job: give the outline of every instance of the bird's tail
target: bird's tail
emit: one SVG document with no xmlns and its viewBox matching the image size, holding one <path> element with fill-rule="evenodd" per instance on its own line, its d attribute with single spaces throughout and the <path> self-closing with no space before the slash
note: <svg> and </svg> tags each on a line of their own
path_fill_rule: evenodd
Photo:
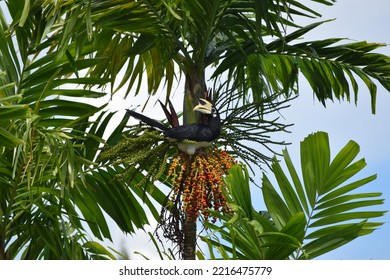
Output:
<svg viewBox="0 0 390 280">
<path fill-rule="evenodd" d="M 126 109 L 126 110 L 128 114 L 144 123 L 153 127 L 159 129 L 163 131 L 168 130 L 169 128 L 165 126 L 165 125 L 158 121 L 150 118 L 134 111 L 132 110 Z"/>
</svg>

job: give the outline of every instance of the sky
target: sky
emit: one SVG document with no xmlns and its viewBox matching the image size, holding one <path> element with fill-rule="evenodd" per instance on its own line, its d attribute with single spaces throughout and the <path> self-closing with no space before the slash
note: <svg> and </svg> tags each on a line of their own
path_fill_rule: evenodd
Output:
<svg viewBox="0 0 390 280">
<path fill-rule="evenodd" d="M 284 140 L 293 143 L 287 147 L 292 158 L 299 159 L 299 143 L 309 134 L 318 131 L 328 132 L 332 151 L 337 152 L 350 140 L 356 141 L 360 146 L 360 152 L 357 159 L 364 157 L 368 166 L 357 175 L 356 180 L 376 173 L 379 177 L 373 182 L 366 186 L 364 190 L 368 192 L 382 192 L 386 202 L 378 209 L 383 210 L 390 209 L 390 187 L 388 183 L 390 179 L 390 149 L 387 142 L 390 136 L 390 130 L 387 124 L 390 117 L 390 93 L 386 92 L 382 87 L 378 86 L 377 103 L 377 111 L 374 116 L 371 112 L 369 91 L 362 85 L 360 85 L 358 107 L 354 103 L 338 102 L 328 102 L 325 109 L 313 96 L 312 91 L 306 83 L 300 83 L 300 97 L 294 100 L 289 108 L 282 111 L 282 115 L 287 123 L 295 123 L 290 129 L 291 133 L 282 135 Z M 359 41 L 377 42 L 390 44 L 390 33 L 388 29 L 390 22 L 388 15 L 390 8 L 390 0 L 372 0 L 368 2 L 363 0 L 355 0 L 353 1 L 338 1 L 334 6 L 328 7 L 321 5 L 314 9 L 321 13 L 324 20 L 331 19 L 335 20 L 325 24 L 305 36 L 305 40 L 332 38 L 348 38 L 350 42 Z M 319 259 L 347 259 L 351 260 L 362 259 L 390 259 L 390 216 L 387 214 L 379 220 L 386 222 L 379 229 L 370 235 L 361 237 L 341 247 L 318 258 Z M 130 253 L 131 258 L 141 259 L 143 258 L 130 252 L 138 251 L 151 258 L 157 258 L 153 245 L 144 231 L 140 231 L 136 235 L 124 238 L 118 231 L 114 236 L 115 242 L 114 247 L 118 248 L 118 242 L 124 246 Z M 118 95 L 113 98 L 111 105 L 114 110 L 123 110 L 129 107 L 134 107 L 137 103 L 142 104 L 142 100 L 132 99 L 131 104 L 125 101 Z M 159 118 L 156 114 L 161 108 L 153 106 L 153 100 L 146 109 L 145 114 L 154 114 L 155 118 Z M 390 56 L 390 46 L 377 51 Z M 176 102 L 173 96 L 173 102 L 177 108 L 181 107 L 181 97 L 177 98 L 180 102 Z M 253 197 L 260 196 L 260 190 L 253 188 Z M 256 210 L 262 207 L 262 202 L 254 202 Z M 179 96 L 182 88 L 179 84 L 176 90 Z M 156 224 L 152 224 L 147 230 L 153 231 Z"/>
</svg>

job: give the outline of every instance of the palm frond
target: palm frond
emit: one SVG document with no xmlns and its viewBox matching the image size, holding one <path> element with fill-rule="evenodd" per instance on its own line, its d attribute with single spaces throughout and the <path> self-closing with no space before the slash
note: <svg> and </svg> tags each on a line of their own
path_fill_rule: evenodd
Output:
<svg viewBox="0 0 390 280">
<path fill-rule="evenodd" d="M 326 101 L 335 99 L 351 101 L 351 84 L 354 97 L 356 103 L 358 99 L 358 93 L 357 78 L 364 82 L 371 95 L 371 109 L 374 114 L 375 110 L 377 87 L 374 80 L 379 82 L 386 90 L 390 90 L 389 75 L 389 68 L 383 66 L 389 64 L 389 56 L 372 52 L 386 44 L 361 42 L 338 44 L 342 39 L 340 38 L 294 43 L 298 39 L 324 22 L 319 22 L 298 29 L 292 33 L 268 43 L 263 49 L 259 48 L 257 43 L 244 40 L 236 46 L 226 46 L 226 53 L 211 77 L 217 79 L 222 75 L 227 75 L 228 79 L 236 82 L 231 84 L 231 88 L 241 90 L 246 93 L 245 97 L 255 100 L 275 93 L 279 93 L 286 97 L 298 92 L 298 73 L 301 72 L 310 85 L 317 99 L 326 105 Z"/>
<path fill-rule="evenodd" d="M 233 167 L 226 179 L 230 194 L 229 202 L 234 212 L 233 216 L 213 213 L 222 221 L 222 225 L 206 224 L 212 231 L 201 239 L 212 245 L 211 250 L 218 249 L 226 252 L 226 259 L 312 259 L 337 248 L 363 235 L 371 233 L 384 223 L 376 220 L 386 212 L 378 207 L 384 203 L 379 192 L 364 192 L 359 189 L 374 180 L 375 175 L 354 181 L 354 176 L 366 166 L 365 159 L 354 161 L 359 151 L 359 146 L 351 140 L 331 161 L 328 136 L 323 131 L 307 136 L 301 143 L 301 168 L 302 176 L 300 177 L 287 151 L 283 150 L 283 157 L 287 168 L 286 172 L 275 158 L 272 165 L 272 172 L 276 179 L 277 189 L 271 181 L 263 174 L 262 192 L 267 212 L 256 212 L 252 205 L 252 200 L 247 171 L 239 166 Z M 225 242 L 219 241 L 214 234 L 221 237 Z"/>
<path fill-rule="evenodd" d="M 375 175 L 352 182 L 349 180 L 366 166 L 364 159 L 353 162 L 359 151 L 359 146 L 351 140 L 331 161 L 330 154 L 329 141 L 326 133 L 319 132 L 308 136 L 301 144 L 301 155 L 302 179 L 299 178 L 287 151 L 283 152 L 285 160 L 292 182 L 287 178 L 278 161 L 274 160 L 273 165 L 273 171 L 277 180 L 281 194 L 280 196 L 265 175 L 263 181 L 263 195 L 268 209 L 272 216 L 273 220 L 278 227 L 283 227 L 292 216 L 301 212 L 305 213 L 307 224 L 305 231 L 304 244 L 294 258 L 313 258 L 323 254 L 374 230 L 380 223 L 370 223 L 370 219 L 381 217 L 386 212 L 381 210 L 368 210 L 368 206 L 378 206 L 383 203 L 383 199 L 374 199 L 382 194 L 378 193 L 350 193 L 375 179 Z"/>
<path fill-rule="evenodd" d="M 73 28 L 83 16 L 81 6 L 68 13 L 66 7 L 32 5 L 31 10 L 19 17 L 24 1 L 11 1 L 7 7 L 13 21 L 9 25 L 3 15 L 0 15 L 0 111 L 2 117 L 0 123 L 0 180 L 2 185 L 0 211 L 3 215 L 0 232 L 2 246 L 0 258 L 45 259 L 90 259 L 113 258 L 112 254 L 104 249 L 87 234 L 88 228 L 97 239 L 112 238 L 104 213 L 109 214 L 124 232 L 131 233 L 149 222 L 138 198 L 144 199 L 154 216 L 159 216 L 151 201 L 142 190 L 131 190 L 132 182 L 116 180 L 116 175 L 119 171 L 112 168 L 102 168 L 93 163 L 105 142 L 102 138 L 111 116 L 100 116 L 101 124 L 97 125 L 89 119 L 106 106 L 92 106 L 88 99 L 101 97 L 108 94 L 96 87 L 103 88 L 111 80 L 106 77 L 91 77 L 89 71 L 107 59 L 91 57 L 94 47 L 93 42 L 84 36 L 75 40 L 71 39 L 71 32 L 81 31 Z M 65 19 L 65 33 L 60 34 L 56 32 Z M 117 200 L 116 195 L 123 199 L 111 205 L 105 199 Z M 112 142 L 118 135 L 117 129 L 114 136 L 108 138 Z M 158 199 L 159 191 L 153 194 Z"/>
</svg>

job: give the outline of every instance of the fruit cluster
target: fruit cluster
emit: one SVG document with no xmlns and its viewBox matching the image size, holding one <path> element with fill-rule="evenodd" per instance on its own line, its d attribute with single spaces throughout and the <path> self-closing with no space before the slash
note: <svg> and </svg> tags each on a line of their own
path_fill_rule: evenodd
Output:
<svg viewBox="0 0 390 280">
<path fill-rule="evenodd" d="M 223 191 L 226 187 L 222 178 L 236 161 L 225 151 L 218 149 L 213 149 L 206 154 L 198 153 L 190 157 L 182 153 L 173 158 L 168 175 L 170 176 L 174 189 L 171 199 L 172 202 L 177 201 L 179 195 L 181 196 L 183 212 L 185 212 L 187 220 L 194 221 L 200 214 L 207 220 L 210 214 L 209 210 L 228 212 L 229 210 Z"/>
</svg>

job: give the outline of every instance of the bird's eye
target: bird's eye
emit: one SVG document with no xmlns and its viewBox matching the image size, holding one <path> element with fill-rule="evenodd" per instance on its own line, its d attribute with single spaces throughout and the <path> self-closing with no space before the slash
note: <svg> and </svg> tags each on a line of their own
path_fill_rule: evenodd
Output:
<svg viewBox="0 0 390 280">
<path fill-rule="evenodd" d="M 204 105 L 208 104 L 202 99 L 200 99 L 198 100 L 199 104 Z"/>
</svg>

